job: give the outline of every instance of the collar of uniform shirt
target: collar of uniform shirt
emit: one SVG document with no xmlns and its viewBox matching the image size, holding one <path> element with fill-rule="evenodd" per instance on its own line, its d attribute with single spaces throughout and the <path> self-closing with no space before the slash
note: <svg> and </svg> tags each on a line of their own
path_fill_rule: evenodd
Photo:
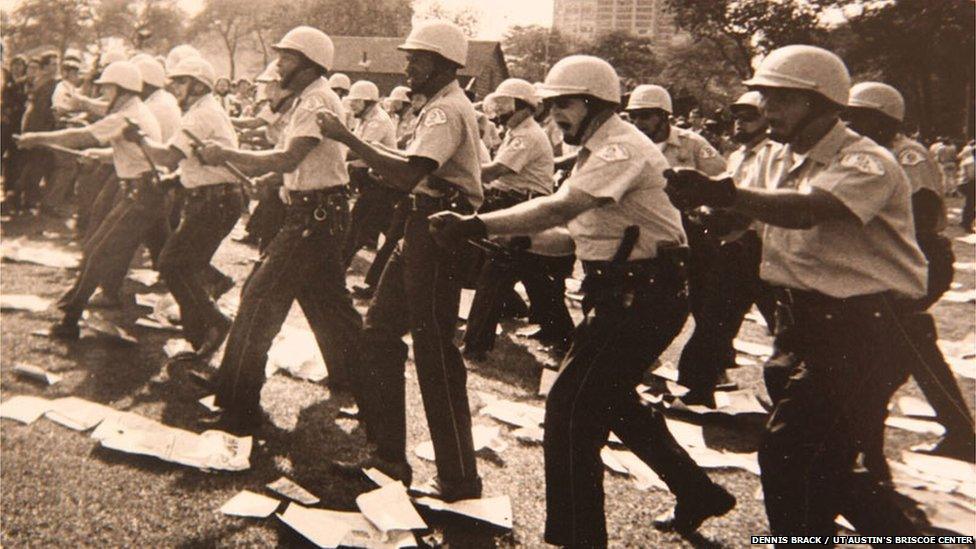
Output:
<svg viewBox="0 0 976 549">
<path fill-rule="evenodd" d="M 793 150 L 794 155 L 806 157 L 825 165 L 830 163 L 834 159 L 846 140 L 847 136 L 847 127 L 841 121 L 837 121 L 833 127 L 808 151 L 804 155 L 800 155 Z"/>
<path fill-rule="evenodd" d="M 126 99 L 121 102 L 116 102 L 111 111 L 106 115 L 108 115 L 120 112 L 126 109 L 130 104 L 139 99 L 136 95 L 129 95 Z"/>
<path fill-rule="evenodd" d="M 443 87 L 430 97 L 421 109 L 417 117 L 422 117 L 425 113 L 430 105 L 437 99 L 443 97 L 456 90 L 460 91 L 460 85 L 457 80 L 453 80 Z"/>
<path fill-rule="evenodd" d="M 596 151 L 604 145 L 609 137 L 611 132 L 618 123 L 623 123 L 621 119 L 615 114 L 611 113 L 606 120 L 587 130 L 591 134 L 588 136 L 584 136 L 582 140 L 582 147 L 591 153 Z"/>
<path fill-rule="evenodd" d="M 680 134 L 683 130 L 682 129 L 672 125 L 668 136 L 666 140 L 660 144 L 660 148 L 663 152 L 666 146 L 680 146 Z"/>
</svg>

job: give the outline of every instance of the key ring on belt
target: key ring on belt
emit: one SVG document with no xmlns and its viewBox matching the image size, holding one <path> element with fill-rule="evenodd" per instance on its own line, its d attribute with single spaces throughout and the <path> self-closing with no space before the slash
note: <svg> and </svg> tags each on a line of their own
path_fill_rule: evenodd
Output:
<svg viewBox="0 0 976 549">
<path fill-rule="evenodd" d="M 325 220 L 327 216 L 327 211 L 323 206 L 319 205 L 314 209 L 313 213 L 313 217 L 315 220 L 320 222 Z"/>
</svg>

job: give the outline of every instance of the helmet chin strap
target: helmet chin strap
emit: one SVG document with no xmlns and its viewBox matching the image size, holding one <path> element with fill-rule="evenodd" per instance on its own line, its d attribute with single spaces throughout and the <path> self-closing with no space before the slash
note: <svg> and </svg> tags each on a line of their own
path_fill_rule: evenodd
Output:
<svg viewBox="0 0 976 549">
<path fill-rule="evenodd" d="M 607 119 L 614 111 L 607 111 L 596 109 L 590 99 L 585 99 L 587 107 L 587 113 L 580 122 L 576 132 L 571 135 L 564 134 L 563 140 L 568 144 L 576 146 L 581 144 L 589 129 L 595 123 L 601 123 Z"/>
</svg>

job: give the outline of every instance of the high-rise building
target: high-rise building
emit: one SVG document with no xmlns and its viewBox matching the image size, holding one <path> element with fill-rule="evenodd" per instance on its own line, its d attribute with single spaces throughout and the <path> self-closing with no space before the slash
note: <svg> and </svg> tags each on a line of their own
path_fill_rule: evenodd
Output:
<svg viewBox="0 0 976 549">
<path fill-rule="evenodd" d="M 637 36 L 650 38 L 658 44 L 664 45 L 670 42 L 676 31 L 672 14 L 667 9 L 667 0 L 555 0 L 553 23 L 555 29 L 569 36 L 585 39 L 592 39 L 601 34 L 616 31 L 625 31 Z"/>
</svg>

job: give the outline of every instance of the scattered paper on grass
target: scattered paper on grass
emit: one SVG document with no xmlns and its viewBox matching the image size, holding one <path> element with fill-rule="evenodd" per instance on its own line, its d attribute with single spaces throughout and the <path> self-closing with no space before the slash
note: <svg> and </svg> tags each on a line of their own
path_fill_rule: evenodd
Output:
<svg viewBox="0 0 976 549">
<path fill-rule="evenodd" d="M 97 314 L 90 314 L 82 322 L 83 327 L 99 335 L 122 341 L 131 344 L 137 344 L 138 340 L 121 327 Z"/>
<path fill-rule="evenodd" d="M 184 339 L 177 339 L 169 339 L 164 345 L 163 350 L 167 357 L 172 358 L 180 354 L 187 353 L 193 353 L 194 351 L 192 344 Z"/>
<path fill-rule="evenodd" d="M 559 375 L 558 371 L 544 367 L 541 372 L 539 388 L 537 394 L 545 398 L 548 394 Z"/>
<path fill-rule="evenodd" d="M 678 382 L 679 373 L 672 363 L 668 362 L 665 362 L 651 372 L 651 374 L 669 381 L 676 383 Z"/>
<path fill-rule="evenodd" d="M 768 327 L 766 320 L 759 311 L 754 308 L 746 314 L 744 318 L 759 325 L 763 327 Z"/>
<path fill-rule="evenodd" d="M 696 425 L 682 421 L 670 418 L 665 419 L 668 429 L 677 441 L 684 447 L 694 446 L 699 447 L 705 447 L 706 445 L 704 438 L 702 426 Z"/>
<path fill-rule="evenodd" d="M 741 469 L 759 476 L 760 472 L 757 453 L 739 453 L 717 450 L 705 447 L 689 447 L 687 449 L 689 454 L 696 463 L 701 467 L 706 469 L 725 468 L 730 468 Z"/>
<path fill-rule="evenodd" d="M 286 477 L 282 476 L 274 482 L 267 484 L 267 488 L 281 495 L 305 505 L 313 505 L 319 502 L 319 498 L 315 496 L 299 485 Z"/>
<path fill-rule="evenodd" d="M 210 411 L 215 413 L 219 412 L 223 409 L 215 404 L 215 395 L 208 395 L 198 400 L 199 403 Z"/>
<path fill-rule="evenodd" d="M 396 483 L 397 481 L 375 468 L 362 469 L 364 474 L 368 478 L 375 484 L 378 486 L 383 487 L 390 484 Z"/>
<path fill-rule="evenodd" d="M 507 529 L 511 529 L 513 525 L 511 502 L 509 496 L 497 496 L 488 498 L 462 500 L 450 503 L 432 497 L 423 497 L 416 499 L 417 503 L 434 510 L 448 512 L 469 517 Z"/>
<path fill-rule="evenodd" d="M 937 528 L 968 536 L 976 536 L 976 512 L 971 499 L 957 495 L 910 488 L 901 488 L 900 492 L 916 501 L 931 525 Z"/>
<path fill-rule="evenodd" d="M 102 440 L 102 446 L 127 453 L 147 455 L 171 462 L 207 470 L 221 470 L 238 471 L 250 468 L 249 457 L 252 446 L 252 437 L 237 437 L 221 431 L 208 431 L 198 434 L 160 424 L 156 429 L 128 429 Z"/>
<path fill-rule="evenodd" d="M 955 262 L 953 265 L 954 269 L 960 271 L 976 271 L 976 263 L 972 262 Z"/>
<path fill-rule="evenodd" d="M 942 301 L 952 303 L 971 303 L 976 302 L 976 290 L 959 291 L 951 290 L 947 290 L 938 301 Z"/>
<path fill-rule="evenodd" d="M 11 419 L 26 424 L 31 424 L 47 412 L 52 409 L 53 404 L 50 400 L 40 397 L 25 395 L 17 395 L 7 400 L 0 404 L 0 418 L 4 418 Z"/>
<path fill-rule="evenodd" d="M 140 294 L 135 294 L 134 298 L 137 305 L 142 307 L 155 308 L 156 304 L 162 299 L 163 299 L 165 294 L 151 293 L 142 293 Z"/>
<path fill-rule="evenodd" d="M 159 272 L 149 269 L 131 269 L 128 274 L 127 278 L 128 278 L 150 288 L 159 282 Z"/>
<path fill-rule="evenodd" d="M 602 462 L 607 468 L 616 473 L 626 475 L 630 474 L 628 468 L 619 461 L 616 456 L 616 451 L 608 447 L 604 446 L 601 450 L 600 454 Z"/>
<path fill-rule="evenodd" d="M 135 321 L 135 325 L 146 328 L 174 332 L 181 332 L 182 330 L 180 326 L 175 325 L 164 319 L 159 319 L 152 317 L 140 317 Z"/>
<path fill-rule="evenodd" d="M 966 484 L 976 483 L 976 464 L 969 463 L 949 458 L 907 451 L 902 451 L 902 461 L 909 466 L 928 475 Z"/>
<path fill-rule="evenodd" d="M 972 233 L 961 237 L 957 237 L 956 240 L 972 245 L 976 245 L 976 233 Z"/>
<path fill-rule="evenodd" d="M 43 312 L 49 308 L 51 304 L 51 300 L 34 295 L 24 294 L 0 294 L 0 310 L 5 311 L 18 311 Z"/>
<path fill-rule="evenodd" d="M 507 448 L 507 444 L 500 436 L 500 429 L 496 426 L 489 426 L 477 425 L 472 427 L 472 434 L 475 452 L 487 449 L 493 450 L 496 454 L 500 454 Z M 435 461 L 434 449 L 432 441 L 426 441 L 419 444 L 415 447 L 415 454 L 421 458 L 430 461 Z"/>
<path fill-rule="evenodd" d="M 964 359 L 946 356 L 946 359 L 952 370 L 959 375 L 971 379 L 976 379 L 976 359 Z"/>
<path fill-rule="evenodd" d="M 752 392 L 747 390 L 716 392 L 715 396 L 716 407 L 712 408 L 702 405 L 687 405 L 679 401 L 675 401 L 665 404 L 669 409 L 688 412 L 700 415 L 717 414 L 732 415 L 755 414 L 766 414 L 767 411 Z"/>
<path fill-rule="evenodd" d="M 461 289 L 458 316 L 460 319 L 467 320 L 472 306 L 475 293 L 475 290 L 465 289 Z"/>
<path fill-rule="evenodd" d="M 59 374 L 47 371 L 40 367 L 28 364 L 18 363 L 12 369 L 13 372 L 19 375 L 48 385 L 52 385 L 59 382 L 63 377 Z"/>
<path fill-rule="evenodd" d="M 220 512 L 226 515 L 246 517 L 265 518 L 271 515 L 278 508 L 279 500 L 246 490 L 242 490 L 221 506 Z"/>
<path fill-rule="evenodd" d="M 173 429 L 162 424 L 155 420 L 132 412 L 124 411 L 119 411 L 106 417 L 92 432 L 90 438 L 100 441 L 121 435 L 128 431 L 139 430 L 144 431 Z"/>
<path fill-rule="evenodd" d="M 428 527 L 414 508 L 407 494 L 407 490 L 401 482 L 394 482 L 360 495 L 356 499 L 356 504 L 364 516 L 377 528 L 381 531 L 424 529 Z"/>
<path fill-rule="evenodd" d="M 939 423 L 932 421 L 895 416 L 888 416 L 885 421 L 886 426 L 923 434 L 928 434 L 941 435 L 945 433 L 945 428 Z"/>
<path fill-rule="evenodd" d="M 926 402 L 911 396 L 903 396 L 898 398 L 898 405 L 901 411 L 905 416 L 924 417 L 936 417 L 936 413 L 932 407 Z"/>
<path fill-rule="evenodd" d="M 735 363 L 737 366 L 746 367 L 759 365 L 757 361 L 747 356 L 743 355 L 737 355 L 735 358 Z"/>
<path fill-rule="evenodd" d="M 628 450 L 616 450 L 610 449 L 610 451 L 617 462 L 627 469 L 639 490 L 647 490 L 653 488 L 664 490 L 668 490 L 666 485 L 650 467 L 634 454 Z"/>
<path fill-rule="evenodd" d="M 856 532 L 856 530 L 852 524 L 842 515 L 838 515 L 835 520 L 835 524 L 839 526 L 849 532 Z"/>
<path fill-rule="evenodd" d="M 747 341 L 739 338 L 734 338 L 733 345 L 735 350 L 757 357 L 770 357 L 774 351 L 770 345 Z"/>
<path fill-rule="evenodd" d="M 80 261 L 80 254 L 75 252 L 69 252 L 49 243 L 40 243 L 29 241 L 23 238 L 19 238 L 0 245 L 0 254 L 4 260 L 13 262 L 30 263 L 50 267 L 65 269 L 73 269 L 78 268 Z"/>
<path fill-rule="evenodd" d="M 416 539 L 411 531 L 392 531 L 385 533 L 381 532 L 366 519 L 361 513 L 341 511 L 326 509 L 315 509 L 318 515 L 340 521 L 349 526 L 350 530 L 340 543 L 340 547 L 349 547 L 373 549 L 396 549 L 417 546 Z"/>
<path fill-rule="evenodd" d="M 51 408 L 46 414 L 47 419 L 74 430 L 85 431 L 94 427 L 107 417 L 119 413 L 112 408 L 99 403 L 89 401 L 76 397 L 67 397 L 53 400 Z"/>
<path fill-rule="evenodd" d="M 531 426 L 529 427 L 521 427 L 512 432 L 512 433 L 520 442 L 534 444 L 543 442 L 544 430 L 538 426 Z"/>
<path fill-rule="evenodd" d="M 297 378 L 317 382 L 327 377 L 327 370 L 312 330 L 302 330 L 286 327 L 276 337 L 268 354 L 268 360 L 265 373 L 267 377 L 280 369 Z"/>
<path fill-rule="evenodd" d="M 545 412 L 544 408 L 539 407 L 524 403 L 508 401 L 500 398 L 488 403 L 480 410 L 480 414 L 489 416 L 499 421 L 518 427 L 529 427 L 538 426 L 542 424 L 544 420 Z"/>
<path fill-rule="evenodd" d="M 308 508 L 296 503 L 290 503 L 284 513 L 277 514 L 278 518 L 317 546 L 324 548 L 334 548 L 339 546 L 351 529 L 347 523 L 337 519 L 322 510 Z"/>
</svg>

